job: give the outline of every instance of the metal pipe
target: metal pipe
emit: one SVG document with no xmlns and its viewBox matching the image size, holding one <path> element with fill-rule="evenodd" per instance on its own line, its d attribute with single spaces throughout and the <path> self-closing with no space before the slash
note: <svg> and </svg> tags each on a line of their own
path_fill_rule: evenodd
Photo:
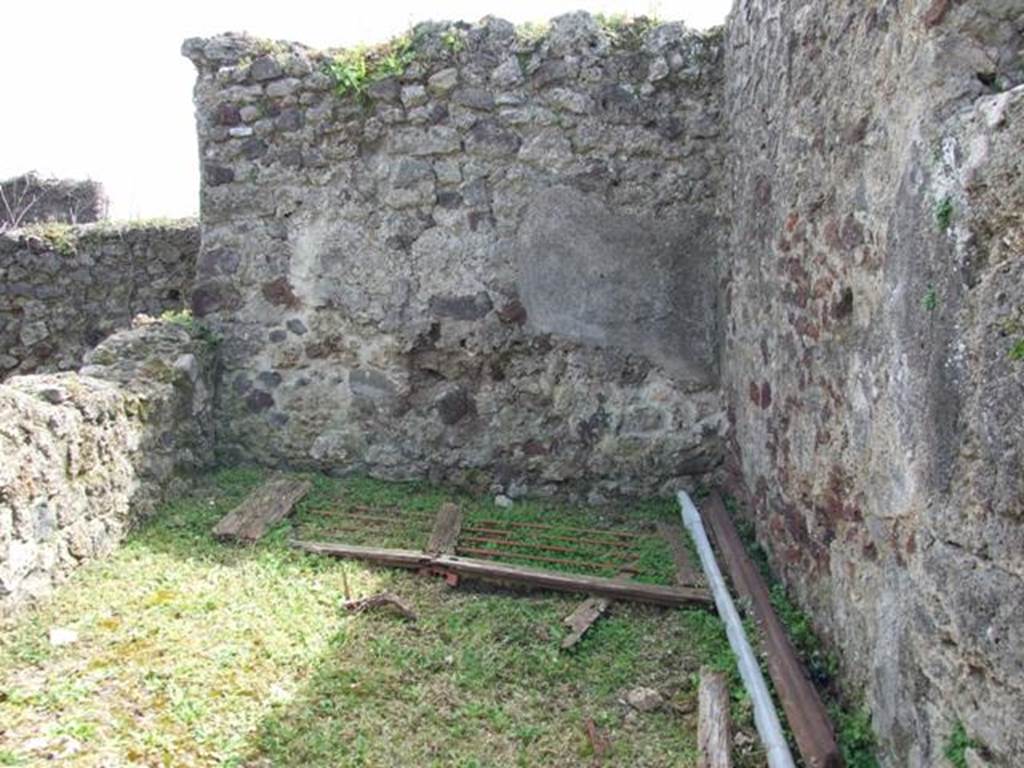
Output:
<svg viewBox="0 0 1024 768">
<path fill-rule="evenodd" d="M 746 636 L 740 619 L 727 588 L 704 529 L 699 513 L 688 495 L 680 490 L 677 495 L 681 510 L 682 519 L 696 546 L 706 578 L 720 616 L 725 624 L 729 643 L 737 658 L 737 665 L 745 687 L 753 703 L 755 724 L 765 748 L 768 764 L 772 768 L 794 768 L 794 761 L 783 733 L 778 716 L 755 655 Z"/>
</svg>

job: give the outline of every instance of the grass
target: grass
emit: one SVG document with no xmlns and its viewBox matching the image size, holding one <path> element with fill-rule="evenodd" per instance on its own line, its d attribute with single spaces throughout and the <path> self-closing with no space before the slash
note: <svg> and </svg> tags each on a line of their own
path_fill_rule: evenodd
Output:
<svg viewBox="0 0 1024 768">
<path fill-rule="evenodd" d="M 967 768 L 966 753 L 968 749 L 979 747 L 979 743 L 969 737 L 962 722 L 957 720 L 944 746 L 943 754 L 954 768 Z"/>
<path fill-rule="evenodd" d="M 1020 338 L 1014 343 L 1009 352 L 1010 359 L 1016 361 L 1024 361 L 1024 338 Z"/>
<path fill-rule="evenodd" d="M 734 714 L 741 737 L 738 767 L 764 763 L 722 625 L 712 613 L 699 609 L 671 610 L 617 603 L 571 653 L 560 650 L 564 619 L 579 601 L 578 596 L 503 590 L 467 582 L 452 590 L 439 580 L 301 553 L 286 546 L 289 536 L 327 531 L 325 510 L 362 505 L 384 514 L 431 512 L 454 495 L 429 486 L 313 476 L 313 489 L 293 516 L 252 548 L 220 546 L 209 535 L 210 526 L 263 479 L 259 471 L 233 468 L 205 477 L 195 492 L 168 505 L 108 558 L 85 565 L 45 603 L 0 631 L 0 765 L 31 765 L 45 760 L 67 766 L 120 765 L 227 766 L 473 766 L 592 765 L 594 758 L 584 725 L 589 718 L 609 734 L 613 747 L 607 765 L 682 766 L 695 764 L 697 671 L 705 664 L 732 674 Z M 669 513 L 667 506 L 655 502 L 612 514 L 518 502 L 503 515 L 642 530 L 645 518 Z M 340 608 L 345 579 L 355 595 L 391 590 L 413 604 L 421 619 L 412 625 L 385 611 L 349 615 Z M 652 714 L 634 713 L 621 703 L 625 691 L 642 684 L 659 689 L 668 704 Z M 455 495 L 470 520 L 497 513 L 489 501 Z M 401 524 L 376 543 L 416 543 L 420 528 Z M 80 638 L 73 646 L 51 647 L 47 630 L 56 626 L 74 629 Z M 670 572 L 651 548 L 652 580 L 664 579 Z"/>
<path fill-rule="evenodd" d="M 951 224 L 954 208 L 952 199 L 947 196 L 938 203 L 935 208 L 935 219 L 940 231 L 944 232 L 948 230 Z"/>
</svg>

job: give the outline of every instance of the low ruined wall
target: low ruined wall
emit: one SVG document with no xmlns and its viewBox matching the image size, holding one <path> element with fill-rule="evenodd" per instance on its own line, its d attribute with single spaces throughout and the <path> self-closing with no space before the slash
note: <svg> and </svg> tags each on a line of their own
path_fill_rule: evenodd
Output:
<svg viewBox="0 0 1024 768">
<path fill-rule="evenodd" d="M 849 690 L 865 690 L 886 766 L 937 766 L 958 720 L 976 745 L 971 760 L 1003 766 L 1024 764 L 1024 463 L 1024 421 L 1019 410 L 1024 387 L 1024 101 L 1021 42 L 1024 19 L 1019 4 L 1000 2 L 836 2 L 821 0 L 740 0 L 726 28 L 726 108 L 730 132 L 728 199 L 722 201 L 734 221 L 725 267 L 723 372 L 743 478 L 752 498 L 759 534 L 789 585 L 842 656 Z"/>
<path fill-rule="evenodd" d="M 197 65 L 196 103 L 202 162 L 202 248 L 192 309 L 223 336 L 224 383 L 217 410 L 221 444 L 228 455 L 245 460 L 498 486 L 511 493 L 587 489 L 609 494 L 667 492 L 719 463 L 725 415 L 717 391 L 716 194 L 719 168 L 718 39 L 674 24 L 603 25 L 585 13 L 556 18 L 548 32 L 531 36 L 498 19 L 474 26 L 441 24 L 419 26 L 408 40 L 369 54 L 370 73 L 390 66 L 392 76 L 371 77 L 339 95 L 338 84 L 358 69 L 361 54 L 332 54 L 234 35 L 185 42 L 184 53 Z"/>
<path fill-rule="evenodd" d="M 72 227 L 59 224 L 41 225 L 0 235 L 0 378 L 16 374 L 73 370 L 81 364 L 83 354 L 115 330 L 128 327 L 132 317 L 141 313 L 157 316 L 167 310 L 181 310 L 192 288 L 199 243 L 198 225 L 192 220 L 167 222 L 111 224 Z"/>
<path fill-rule="evenodd" d="M 81 372 L 13 377 L 0 387 L 0 616 L 47 593 L 79 565 L 114 548 L 129 527 L 150 512 L 157 503 L 181 490 L 188 474 L 209 465 L 213 454 L 212 407 L 212 354 L 207 342 L 196 340 L 188 329 L 166 323 L 150 323 L 114 334 L 89 354 Z"/>
</svg>

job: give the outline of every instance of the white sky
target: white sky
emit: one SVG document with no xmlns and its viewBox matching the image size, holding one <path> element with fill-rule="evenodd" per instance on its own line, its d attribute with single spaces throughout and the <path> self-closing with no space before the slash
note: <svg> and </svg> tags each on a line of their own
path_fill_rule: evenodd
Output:
<svg viewBox="0 0 1024 768">
<path fill-rule="evenodd" d="M 353 3 L 342 0 L 290 0 L 281 3 L 256 0 L 128 0 L 10 0 L 3 11 L 4 86 L 0 89 L 0 179 L 33 169 L 52 176 L 99 179 L 110 197 L 113 218 L 192 215 L 198 209 L 198 163 L 191 95 L 194 67 L 179 52 L 183 39 L 234 30 L 271 38 L 294 40 L 321 48 L 383 41 L 424 19 L 475 21 L 488 13 L 516 22 L 541 20 L 582 7 L 595 13 L 652 14 L 663 20 L 682 19 L 697 29 L 723 22 L 732 0 L 434 0 L 418 3 L 405 0 L 375 0 Z"/>
</svg>

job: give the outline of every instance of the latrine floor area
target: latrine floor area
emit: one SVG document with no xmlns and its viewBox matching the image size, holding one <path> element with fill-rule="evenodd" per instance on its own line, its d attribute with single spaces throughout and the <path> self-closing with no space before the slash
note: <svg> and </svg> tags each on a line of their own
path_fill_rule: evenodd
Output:
<svg viewBox="0 0 1024 768">
<path fill-rule="evenodd" d="M 705 664 L 733 674 L 733 661 L 723 629 L 714 613 L 699 607 L 667 608 L 616 601 L 572 649 L 563 649 L 567 618 L 584 598 L 577 595 L 500 587 L 464 580 L 454 589 L 444 579 L 305 554 L 287 545 L 292 538 L 341 536 L 391 546 L 415 546 L 426 533 L 425 521 L 446 501 L 456 502 L 466 515 L 458 546 L 476 557 L 594 575 L 616 575 L 627 565 L 630 577 L 651 584 L 672 584 L 675 565 L 664 540 L 654 535 L 656 521 L 676 521 L 674 505 L 659 501 L 608 511 L 518 501 L 509 509 L 496 508 L 491 497 L 471 497 L 432 487 L 317 477 L 294 513 L 253 546 L 227 546 L 212 537 L 211 527 L 265 478 L 256 470 L 232 469 L 206 476 L 193 494 L 169 505 L 110 557 L 83 567 L 45 603 L 4 626 L 0 635 L 0 765 L 139 766 L 373 766 L 696 765 L 697 672 Z M 732 678 L 737 764 L 752 766 L 763 763 L 743 688 Z M 389 610 L 345 611 L 345 591 L 352 597 L 388 592 L 399 597 L 417 613 L 414 623 Z"/>
</svg>

